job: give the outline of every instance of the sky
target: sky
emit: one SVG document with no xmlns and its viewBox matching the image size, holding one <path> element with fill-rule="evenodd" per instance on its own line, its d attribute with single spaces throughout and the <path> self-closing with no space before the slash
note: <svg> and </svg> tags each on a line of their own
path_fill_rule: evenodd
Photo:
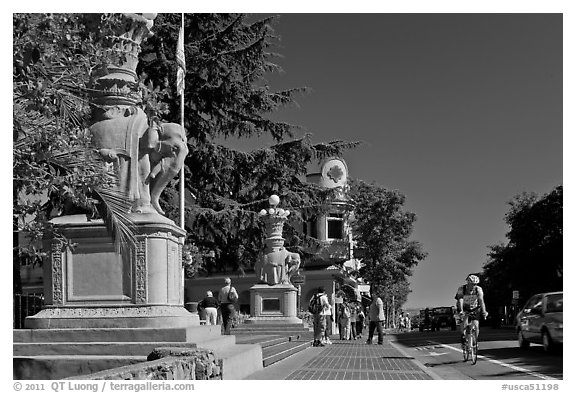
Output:
<svg viewBox="0 0 576 393">
<path fill-rule="evenodd" d="M 526 191 L 544 195 L 563 182 L 563 158 L 570 166 L 571 156 L 563 156 L 563 86 L 571 83 L 571 74 L 563 75 L 563 61 L 572 61 L 572 46 L 564 44 L 567 51 L 563 59 L 563 27 L 567 38 L 572 38 L 573 13 L 568 2 L 550 0 L 546 9 L 540 2 L 526 0 L 522 2 L 488 2 L 482 6 L 447 1 L 429 2 L 414 1 L 407 5 L 376 8 L 363 5 L 331 3 L 331 8 L 299 1 L 275 4 L 260 1 L 206 3 L 183 6 L 177 3 L 160 7 L 159 12 L 281 12 L 274 31 L 282 38 L 278 50 L 284 57 L 278 60 L 285 72 L 268 80 L 274 89 L 308 86 L 312 93 L 298 98 L 299 107 L 281 111 L 274 118 L 301 125 L 312 134 L 315 142 L 338 140 L 363 141 L 361 145 L 344 156 L 351 176 L 399 190 L 406 196 L 406 209 L 418 215 L 412 239 L 421 242 L 428 256 L 414 271 L 406 309 L 453 304 L 454 292 L 469 272 L 480 272 L 490 245 L 505 241 L 507 203 L 514 195 Z M 98 12 L 102 10 L 77 8 L 65 2 L 49 9 L 53 11 Z M 13 12 L 48 12 L 34 1 Z M 8 91 L 9 62 L 5 62 L 4 79 Z M 158 8 L 155 2 L 146 6 L 151 10 Z M 5 222 L 9 222 L 9 209 L 5 209 Z M 2 154 L 9 166 L 10 153 Z M 111 11 L 118 7 L 117 3 L 105 8 Z M 4 29 L 12 29 L 7 19 Z M 10 41 L 4 41 L 6 54 Z M 256 143 L 271 144 L 265 139 Z"/>
<path fill-rule="evenodd" d="M 273 29 L 282 38 L 277 51 L 284 56 L 277 62 L 285 69 L 283 74 L 268 79 L 273 89 L 307 86 L 313 91 L 297 99 L 299 106 L 278 112 L 273 118 L 301 125 L 312 134 L 314 143 L 335 140 L 362 141 L 360 146 L 344 155 L 350 176 L 398 190 L 406 196 L 406 209 L 418 215 L 412 238 L 420 242 L 429 256 L 414 269 L 406 308 L 452 305 L 457 286 L 463 283 L 468 273 L 481 271 L 491 245 L 506 241 L 507 228 L 504 217 L 514 196 L 525 191 L 544 195 L 563 182 L 563 21 L 562 14 L 281 14 Z M 238 143 L 241 147 L 271 144 L 266 138 Z"/>
</svg>

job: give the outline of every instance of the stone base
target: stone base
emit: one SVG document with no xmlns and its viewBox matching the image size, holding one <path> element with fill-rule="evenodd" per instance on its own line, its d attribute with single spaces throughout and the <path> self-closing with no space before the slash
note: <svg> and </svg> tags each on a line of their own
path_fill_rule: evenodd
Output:
<svg viewBox="0 0 576 393">
<path fill-rule="evenodd" d="M 25 319 L 25 327 L 29 329 L 108 328 L 182 328 L 200 325 L 198 314 L 189 313 L 184 307 L 174 306 L 122 306 L 118 307 L 57 307 L 47 308 L 34 315 Z"/>
<path fill-rule="evenodd" d="M 150 328 L 157 327 L 176 328 L 199 325 L 198 315 L 190 313 L 184 308 L 182 249 L 185 232 L 170 220 L 157 214 L 130 214 L 135 227 L 135 245 L 118 251 L 104 223 L 100 220 L 88 221 L 85 215 L 64 216 L 52 220 L 53 226 L 75 246 L 69 247 L 57 238 L 48 240 L 46 249 L 51 252 L 44 264 L 44 289 L 46 308 L 36 315 L 26 318 L 25 326 L 32 329 L 99 328 Z"/>
<path fill-rule="evenodd" d="M 271 286 L 266 284 L 257 284 L 250 288 L 251 298 L 251 317 L 244 321 L 248 324 L 266 324 L 268 325 L 294 323 L 302 323 L 302 320 L 297 317 L 296 302 L 297 304 L 297 289 L 290 284 L 279 284 Z"/>
</svg>

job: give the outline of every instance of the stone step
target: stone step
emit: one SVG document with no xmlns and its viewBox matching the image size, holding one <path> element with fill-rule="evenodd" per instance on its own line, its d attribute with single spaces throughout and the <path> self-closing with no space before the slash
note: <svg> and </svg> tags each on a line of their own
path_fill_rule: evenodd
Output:
<svg viewBox="0 0 576 393">
<path fill-rule="evenodd" d="M 202 326 L 193 326 L 185 328 L 105 328 L 83 329 L 19 329 L 13 330 L 13 343 L 41 343 L 64 342 L 199 342 L 220 337 L 221 331 L 221 327 L 217 325 L 206 325 Z"/>
<path fill-rule="evenodd" d="M 17 380 L 53 380 L 82 375 L 89 374 L 99 371 L 140 363 L 146 361 L 146 356 L 101 356 L 93 355 L 89 356 L 81 355 L 62 355 L 58 356 L 13 356 L 13 379 Z"/>
<path fill-rule="evenodd" d="M 215 357 L 223 360 L 222 369 L 222 378 L 225 380 L 236 380 L 241 379 L 255 372 L 263 369 L 262 348 L 257 344 L 235 344 L 235 345 L 220 349 L 215 349 L 214 351 Z"/>
<path fill-rule="evenodd" d="M 96 372 L 147 362 L 147 356 L 79 355 L 44 355 L 40 356 L 13 356 L 13 379 L 28 380 L 49 380 L 62 379 L 70 377 L 88 376 Z M 202 347 L 211 346 L 216 358 L 222 360 L 222 378 L 228 380 L 241 379 L 263 368 L 262 353 L 261 347 L 256 344 L 243 344 L 211 345 L 207 341 Z"/>
<path fill-rule="evenodd" d="M 282 336 L 291 335 L 299 335 L 309 333 L 309 330 L 303 329 L 293 329 L 275 328 L 271 327 L 265 330 L 263 329 L 252 329 L 248 328 L 234 329 L 231 330 L 231 333 L 235 335 L 247 335 L 245 334 L 262 335 L 264 334 L 269 335 L 284 335 Z"/>
<path fill-rule="evenodd" d="M 311 346 L 310 342 L 306 341 L 290 341 L 288 342 L 280 343 L 269 347 L 263 348 L 263 367 L 266 367 L 277 362 L 282 360 Z"/>
<path fill-rule="evenodd" d="M 146 356 L 156 348 L 165 346 L 174 347 L 201 348 L 212 349 L 221 348 L 235 344 L 235 336 L 221 336 L 216 338 L 203 341 L 199 343 L 187 342 L 150 342 L 146 341 L 142 342 L 65 342 L 43 343 L 13 343 L 13 356 L 36 356 L 81 355 L 135 356 Z"/>
<path fill-rule="evenodd" d="M 286 329 L 290 330 L 294 329 L 299 330 L 308 330 L 309 328 L 307 324 L 301 323 L 281 323 L 283 324 L 275 323 L 245 323 L 234 327 L 232 330 L 258 330 L 265 331 L 271 329 Z"/>
<path fill-rule="evenodd" d="M 236 335 L 236 343 L 241 344 L 259 344 L 263 348 L 281 343 L 290 341 L 290 336 L 272 335 Z"/>
</svg>

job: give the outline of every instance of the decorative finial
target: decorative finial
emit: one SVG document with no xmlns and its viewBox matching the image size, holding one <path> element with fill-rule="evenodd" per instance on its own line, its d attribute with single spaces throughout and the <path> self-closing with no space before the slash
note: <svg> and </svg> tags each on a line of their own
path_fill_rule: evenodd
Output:
<svg viewBox="0 0 576 393">
<path fill-rule="evenodd" d="M 268 201 L 271 207 L 274 207 L 278 205 L 280 201 L 280 198 L 276 195 L 274 194 L 269 197 Z"/>
</svg>

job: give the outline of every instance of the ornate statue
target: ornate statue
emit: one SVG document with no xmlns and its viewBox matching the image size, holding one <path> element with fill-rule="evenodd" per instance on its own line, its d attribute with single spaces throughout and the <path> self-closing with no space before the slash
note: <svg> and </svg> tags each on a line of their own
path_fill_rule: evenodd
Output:
<svg viewBox="0 0 576 393">
<path fill-rule="evenodd" d="M 256 276 L 259 283 L 265 283 L 269 285 L 284 284 L 291 284 L 290 277 L 298 271 L 301 262 L 299 254 L 288 251 L 283 247 L 284 241 L 282 237 L 282 231 L 283 225 L 290 213 L 289 211 L 281 208 L 276 208 L 280 201 L 279 196 L 273 195 L 269 198 L 270 208 L 267 210 L 263 209 L 259 214 L 265 221 L 267 230 L 266 247 L 264 251 L 260 254 L 255 265 Z"/>
<path fill-rule="evenodd" d="M 188 151 L 185 131 L 180 125 L 172 123 L 164 124 L 149 120 L 143 110 L 137 106 L 142 100 L 138 88 L 136 70 L 141 41 L 152 35 L 150 31 L 156 14 L 122 14 L 123 22 L 113 26 L 116 30 L 112 36 L 107 37 L 105 44 L 107 51 L 106 56 L 110 63 L 101 65 L 93 73 L 93 92 L 91 97 L 93 122 L 90 128 L 93 144 L 118 175 L 121 190 L 126 192 L 132 204 L 131 212 L 164 214 L 158 203 L 158 198 L 168 183 L 181 169 Z"/>
</svg>

